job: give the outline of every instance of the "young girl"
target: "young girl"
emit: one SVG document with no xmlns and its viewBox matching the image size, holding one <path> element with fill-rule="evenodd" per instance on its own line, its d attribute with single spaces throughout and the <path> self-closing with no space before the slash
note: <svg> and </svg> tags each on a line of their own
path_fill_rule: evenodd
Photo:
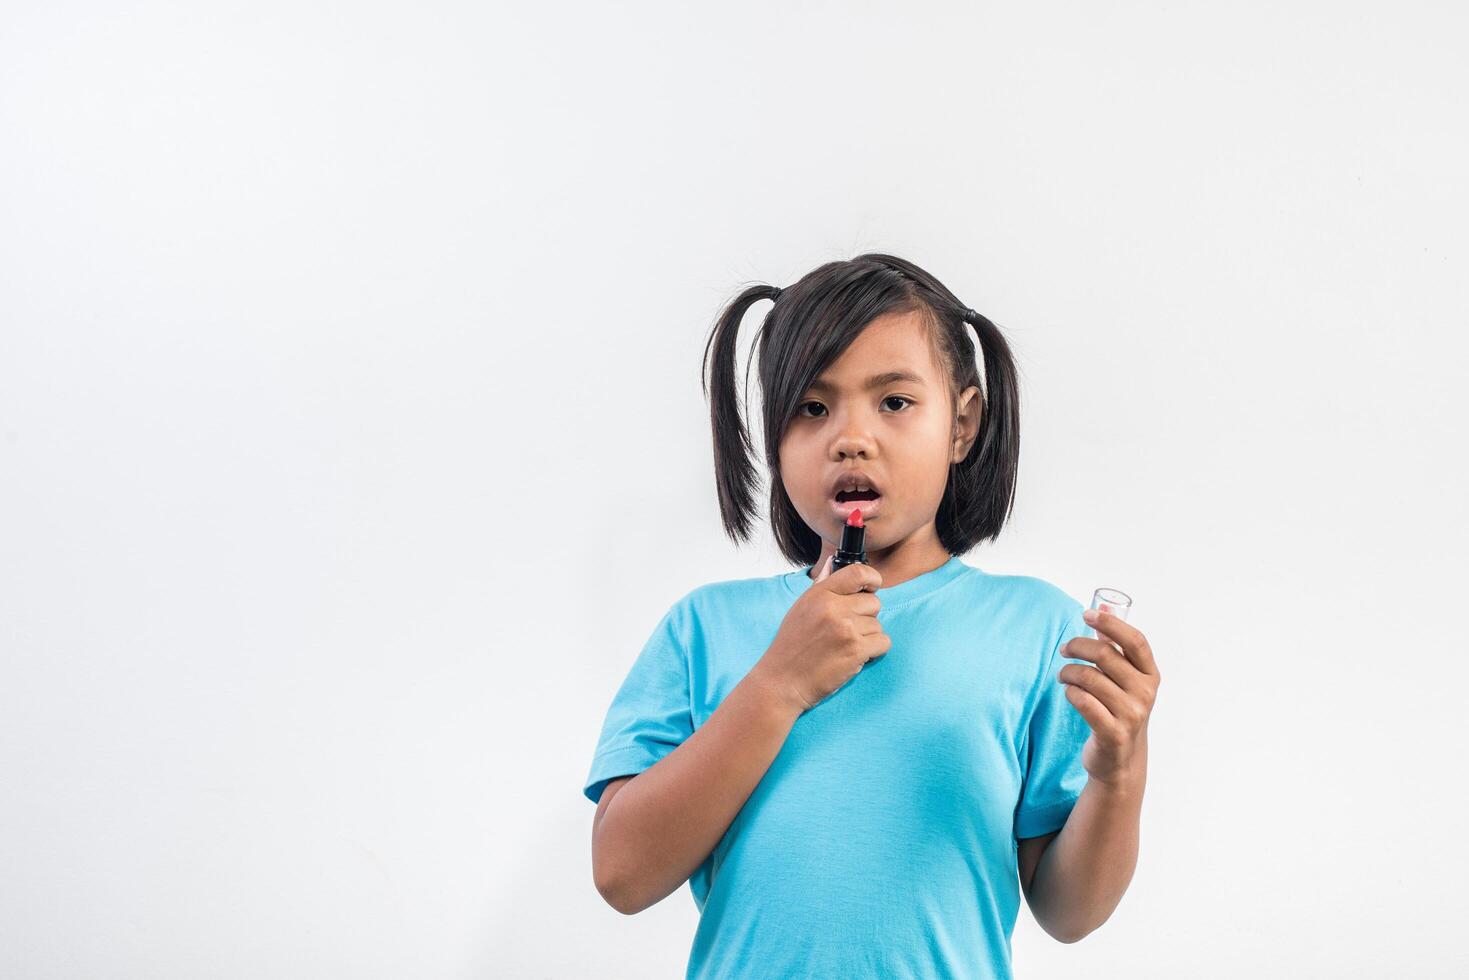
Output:
<svg viewBox="0 0 1469 980">
<path fill-rule="evenodd" d="M 700 914 L 687 977 L 1009 977 L 1011 938 L 1022 890 L 1039 924 L 1057 940 L 1074 943 L 1108 919 L 1134 872 L 1146 766 L 1146 726 L 1158 685 L 1158 669 L 1143 634 L 1107 613 L 1095 619 L 1062 590 L 1037 577 L 988 573 L 957 557 L 998 534 L 1011 512 L 1018 460 L 1018 373 L 1002 333 L 924 270 L 891 255 L 867 254 L 818 267 L 789 288 L 749 287 L 722 312 L 705 351 L 718 492 L 724 528 L 736 542 L 748 539 L 755 506 L 750 442 L 736 393 L 736 334 L 749 305 L 775 300 L 757 336 L 771 523 L 781 553 L 801 568 L 774 576 L 710 583 L 686 593 L 663 616 L 610 705 L 583 792 L 596 804 L 592 858 L 596 888 L 615 909 L 634 915 L 688 882 Z M 829 568 L 851 509 L 862 511 L 869 564 Z M 982 388 L 968 327 L 976 330 L 986 372 Z"/>
</svg>

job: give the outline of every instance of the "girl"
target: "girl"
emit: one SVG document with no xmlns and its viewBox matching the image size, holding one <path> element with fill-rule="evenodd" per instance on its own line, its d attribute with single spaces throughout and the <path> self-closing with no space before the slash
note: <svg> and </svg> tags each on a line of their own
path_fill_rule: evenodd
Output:
<svg viewBox="0 0 1469 980">
<path fill-rule="evenodd" d="M 755 506 L 750 442 L 736 395 L 736 332 L 750 304 L 774 299 L 758 336 L 771 527 L 794 572 L 702 585 L 683 596 L 664 614 L 610 705 L 583 792 L 594 803 L 593 862 L 596 888 L 615 909 L 633 915 L 689 882 L 700 916 L 687 977 L 1010 977 L 1010 942 L 1022 890 L 1038 922 L 1054 939 L 1073 943 L 1099 926 L 1116 907 L 1133 873 L 1146 768 L 1146 726 L 1159 681 L 1157 667 L 1144 635 L 1107 613 L 1095 619 L 1062 590 L 1037 577 L 987 573 L 958 557 L 999 533 L 1012 508 L 1018 460 L 1017 368 L 1000 330 L 916 265 L 886 254 L 866 254 L 820 266 L 789 288 L 751 286 L 722 311 L 706 348 L 705 393 L 710 395 L 717 487 L 724 529 L 737 542 L 748 539 Z M 862 511 L 869 563 L 829 568 L 851 509 Z M 982 388 L 968 326 L 977 332 L 987 385 Z"/>
</svg>

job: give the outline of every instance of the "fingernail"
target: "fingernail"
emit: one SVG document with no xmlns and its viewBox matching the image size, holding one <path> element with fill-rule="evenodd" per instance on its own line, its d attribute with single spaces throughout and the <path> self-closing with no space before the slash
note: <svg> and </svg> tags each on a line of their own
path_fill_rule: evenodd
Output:
<svg viewBox="0 0 1469 980">
<path fill-rule="evenodd" d="M 1084 611 L 1083 616 L 1084 620 L 1089 623 L 1097 621 L 1098 613 L 1095 609 L 1088 609 Z"/>
</svg>

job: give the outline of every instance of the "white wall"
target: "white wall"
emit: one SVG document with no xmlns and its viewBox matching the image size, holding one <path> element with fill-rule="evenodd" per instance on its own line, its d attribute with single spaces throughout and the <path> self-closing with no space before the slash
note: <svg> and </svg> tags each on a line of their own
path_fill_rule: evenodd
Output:
<svg viewBox="0 0 1469 980">
<path fill-rule="evenodd" d="M 1464 609 L 1466 139 L 1462 123 L 1464 10 L 1445 4 L 745 4 L 719 11 L 686 6 L 291 3 L 7 4 L 0 16 L 0 973 L 8 977 L 681 977 L 697 915 L 686 888 L 633 919 L 605 906 L 590 880 L 591 805 L 579 792 L 607 703 L 659 614 L 695 584 L 786 570 L 769 539 L 739 551 L 720 532 L 698 364 L 713 315 L 743 284 L 788 283 L 821 262 L 882 249 L 919 261 L 1008 332 L 1024 371 L 1023 462 L 1015 520 L 998 545 L 965 556 L 984 569 L 1044 576 L 1084 601 L 1099 583 L 1127 588 L 1162 668 L 1138 873 L 1113 919 L 1079 945 L 1054 944 L 1022 910 L 1014 953 L 1022 977 L 1461 976 L 1469 961 L 1451 937 L 1465 864 L 1459 613 Z M 577 548 L 591 507 L 610 519 L 599 552 Z"/>
</svg>

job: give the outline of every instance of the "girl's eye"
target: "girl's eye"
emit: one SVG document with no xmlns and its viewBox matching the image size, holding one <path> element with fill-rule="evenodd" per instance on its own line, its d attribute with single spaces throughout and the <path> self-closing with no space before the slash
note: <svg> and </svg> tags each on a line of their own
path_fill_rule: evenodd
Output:
<svg viewBox="0 0 1469 980">
<path fill-rule="evenodd" d="M 889 396 L 882 401 L 884 405 L 895 401 L 901 403 L 900 407 L 893 409 L 894 412 L 901 412 L 903 407 L 913 402 L 903 396 Z M 809 406 L 814 406 L 821 409 L 824 413 L 824 406 L 819 402 L 809 401 L 801 404 L 797 410 L 797 414 L 807 418 L 813 418 L 820 417 L 819 415 L 805 414 L 802 410 Z"/>
</svg>

